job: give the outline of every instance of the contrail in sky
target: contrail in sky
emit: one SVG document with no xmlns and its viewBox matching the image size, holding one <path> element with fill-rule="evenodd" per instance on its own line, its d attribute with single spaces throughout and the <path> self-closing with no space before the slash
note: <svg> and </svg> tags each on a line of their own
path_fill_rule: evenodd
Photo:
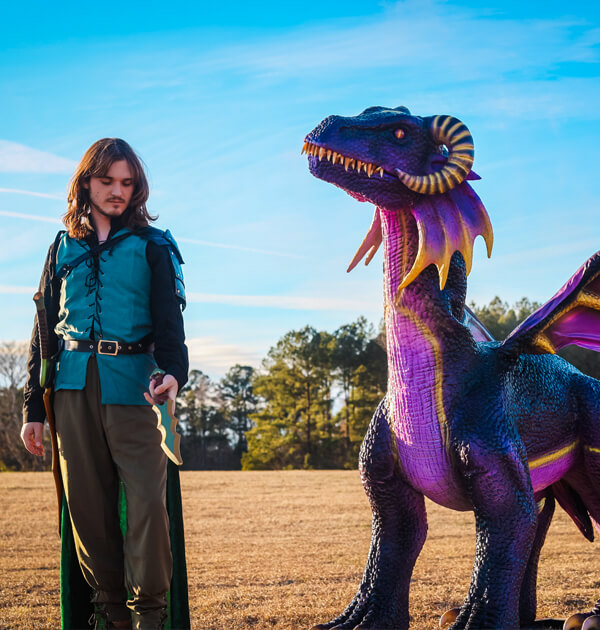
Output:
<svg viewBox="0 0 600 630">
<path fill-rule="evenodd" d="M 0 193 L 18 194 L 44 198 L 55 199 L 63 201 L 64 200 L 64 196 L 55 195 L 47 193 L 43 193 L 19 189 L 5 188 L 0 188 Z"/>
<path fill-rule="evenodd" d="M 54 217 L 50 217 L 41 215 L 37 215 L 7 211 L 0 210 L 0 216 L 30 220 L 59 224 L 61 223 L 60 219 Z"/>
<path fill-rule="evenodd" d="M 265 250 L 229 244 L 218 243 L 196 239 L 182 238 L 177 238 L 178 242 L 182 242 L 210 247 L 222 248 L 255 253 L 267 255 L 285 257 L 297 259 L 304 259 L 304 256 L 268 250 Z M 0 210 L 0 216 L 45 222 L 58 224 L 62 223 L 59 218 L 17 212 Z"/>
<path fill-rule="evenodd" d="M 189 303 L 203 303 L 222 304 L 232 306 L 286 309 L 295 310 L 330 311 L 350 311 L 359 310 L 365 306 L 361 299 L 345 299 L 322 297 L 267 295 L 243 295 L 211 294 L 188 292 L 187 297 Z M 0 284 L 0 294 L 23 294 L 30 295 L 37 289 L 31 286 L 4 285 Z"/>
<path fill-rule="evenodd" d="M 307 257 L 298 255 L 280 252 L 269 250 L 265 250 L 235 245 L 218 243 L 196 239 L 184 238 L 178 238 L 177 241 L 182 242 L 201 245 L 211 247 L 223 248 L 269 255 L 285 257 L 297 259 L 303 259 Z"/>
</svg>

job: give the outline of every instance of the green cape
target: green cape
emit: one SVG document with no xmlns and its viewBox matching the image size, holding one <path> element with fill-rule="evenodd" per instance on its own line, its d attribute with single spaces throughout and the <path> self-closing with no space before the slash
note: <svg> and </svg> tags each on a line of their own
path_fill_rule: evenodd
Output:
<svg viewBox="0 0 600 630">
<path fill-rule="evenodd" d="M 167 477 L 166 500 L 170 523 L 171 548 L 173 559 L 173 574 L 170 590 L 167 594 L 167 618 L 164 630 L 190 630 L 187 576 L 181 496 L 178 467 L 169 460 L 167 466 Z M 89 629 L 88 621 L 93 612 L 93 605 L 90 601 L 93 592 L 81 573 L 75 549 L 71 525 L 66 500 L 62 497 L 61 530 L 60 597 L 61 607 L 61 626 L 63 630 Z M 119 504 L 121 527 L 123 534 L 127 531 L 125 494 L 121 485 Z"/>
</svg>

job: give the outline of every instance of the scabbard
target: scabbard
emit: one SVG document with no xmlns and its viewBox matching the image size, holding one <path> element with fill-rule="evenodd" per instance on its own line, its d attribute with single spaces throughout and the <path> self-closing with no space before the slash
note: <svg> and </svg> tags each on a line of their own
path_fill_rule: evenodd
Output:
<svg viewBox="0 0 600 630">
<path fill-rule="evenodd" d="M 52 362 L 49 349 L 49 334 L 44 300 L 42 292 L 38 291 L 33 298 L 36 305 L 40 350 L 41 367 L 40 376 L 40 386 L 44 388 L 43 401 L 50 432 L 52 448 L 52 470 L 56 489 L 58 505 L 58 530 L 60 536 L 62 517 L 62 504 L 64 491 L 60 471 L 60 467 L 58 445 L 53 407 L 53 390 L 51 384 L 53 377 Z"/>
<path fill-rule="evenodd" d="M 43 399 L 50 432 L 52 449 L 52 471 L 56 489 L 58 508 L 58 530 L 60 535 L 61 531 L 62 513 L 62 506 L 64 490 L 61 477 L 59 456 L 58 443 L 55 424 L 55 418 L 53 408 L 53 388 L 47 387 L 44 392 Z"/>
</svg>

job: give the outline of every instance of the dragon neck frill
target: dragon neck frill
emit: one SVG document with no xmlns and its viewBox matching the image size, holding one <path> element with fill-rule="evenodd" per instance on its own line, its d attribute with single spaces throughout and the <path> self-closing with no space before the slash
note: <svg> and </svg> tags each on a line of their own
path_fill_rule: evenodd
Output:
<svg viewBox="0 0 600 630">
<path fill-rule="evenodd" d="M 447 418 L 461 387 L 454 376 L 468 370 L 476 352 L 475 343 L 470 333 L 461 322 L 466 293 L 466 275 L 474 238 L 487 223 L 477 220 L 477 204 L 470 200 L 463 220 L 459 221 L 457 212 L 464 204 L 440 194 L 436 203 L 429 200 L 418 206 L 396 211 L 378 210 L 384 251 L 384 287 L 385 315 L 388 361 L 388 403 L 390 407 L 390 420 L 397 443 L 400 466 L 408 481 L 434 501 L 453 509 L 468 509 L 468 504 L 448 455 L 449 436 Z M 423 230 L 422 221 L 426 215 L 429 220 L 434 212 L 441 218 L 439 228 Z M 457 196 L 460 201 L 473 199 L 460 191 Z M 415 269 L 420 270 L 409 284 L 405 281 Z M 444 289 L 440 288 L 442 273 Z"/>
</svg>

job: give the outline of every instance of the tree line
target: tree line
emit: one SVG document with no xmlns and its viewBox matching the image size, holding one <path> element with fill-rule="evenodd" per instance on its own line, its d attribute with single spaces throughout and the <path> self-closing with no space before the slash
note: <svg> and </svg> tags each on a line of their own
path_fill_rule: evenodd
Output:
<svg viewBox="0 0 600 630">
<path fill-rule="evenodd" d="M 191 370 L 188 382 L 178 395 L 177 412 L 183 437 L 181 444 L 184 469 L 230 469 L 355 468 L 361 443 L 375 408 L 385 393 L 387 381 L 387 364 L 384 327 L 376 328 L 362 317 L 332 332 L 319 331 L 309 326 L 286 333 L 268 352 L 258 369 L 236 364 L 220 380 L 213 380 L 200 370 Z M 46 456 L 43 460 L 28 454 L 19 438 L 27 348 L 14 342 L 2 342 L 0 346 L 0 470 L 46 470 L 50 464 L 49 436 L 45 435 Z M 497 297 L 481 308 L 471 303 L 471 308 L 493 336 L 500 341 L 540 305 L 525 298 L 511 306 Z M 585 373 L 600 379 L 600 354 L 572 346 L 559 353 Z"/>
</svg>

